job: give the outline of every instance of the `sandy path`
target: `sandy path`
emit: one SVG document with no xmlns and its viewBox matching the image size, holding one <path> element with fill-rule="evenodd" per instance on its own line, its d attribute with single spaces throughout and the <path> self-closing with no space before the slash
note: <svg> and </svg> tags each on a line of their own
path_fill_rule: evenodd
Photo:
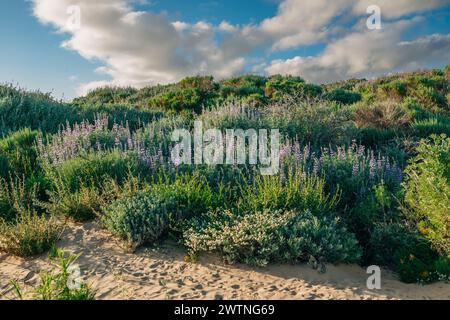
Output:
<svg viewBox="0 0 450 320">
<path fill-rule="evenodd" d="M 82 267 L 84 279 L 98 291 L 98 299 L 253 299 L 446 299 L 450 300 L 450 284 L 440 283 L 427 286 L 401 284 L 390 272 L 383 271 L 382 291 L 371 291 L 366 288 L 367 275 L 363 269 L 357 266 L 329 266 L 327 274 L 321 274 L 307 266 L 276 265 L 265 269 L 254 269 L 244 266 L 231 266 L 223 264 L 218 258 L 209 256 L 203 259 L 197 264 L 183 262 L 184 251 L 171 245 L 164 245 L 157 249 L 144 249 L 135 254 L 126 254 L 111 237 L 93 224 L 71 225 L 67 229 L 60 246 L 70 252 L 83 254 L 77 263 Z M 39 278 L 37 272 L 50 267 L 45 255 L 31 260 L 23 260 L 0 253 L 0 292 L 6 291 L 12 278 L 33 286 Z"/>
</svg>

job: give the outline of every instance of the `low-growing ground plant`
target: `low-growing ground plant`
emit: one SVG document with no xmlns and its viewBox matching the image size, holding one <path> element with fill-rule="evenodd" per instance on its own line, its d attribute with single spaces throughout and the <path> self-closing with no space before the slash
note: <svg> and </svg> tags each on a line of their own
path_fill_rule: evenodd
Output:
<svg viewBox="0 0 450 320">
<path fill-rule="evenodd" d="M 41 202 L 41 206 L 47 210 L 51 215 L 58 216 L 69 219 L 75 222 L 85 222 L 93 219 L 101 212 L 101 208 L 105 205 L 106 200 L 98 189 L 94 187 L 87 188 L 83 184 L 77 192 L 70 192 L 66 186 L 61 181 L 57 181 L 54 185 L 54 190 L 49 191 L 49 198 L 48 202 Z"/>
<path fill-rule="evenodd" d="M 301 213 L 294 211 L 273 211 L 267 210 L 260 212 L 252 212 L 241 214 L 237 214 L 230 211 L 221 211 L 211 212 L 191 222 L 184 234 L 184 243 L 193 257 L 204 252 L 218 252 L 229 263 L 245 263 L 257 266 L 264 266 L 273 262 L 308 262 L 311 258 L 321 262 L 342 263 L 357 262 L 361 254 L 360 249 L 354 236 L 341 227 L 337 218 L 325 217 L 317 218 L 308 211 Z"/>
<path fill-rule="evenodd" d="M 60 221 L 53 217 L 40 216 L 34 212 L 28 212 L 24 211 L 19 213 L 14 222 L 6 222 L 0 219 L 0 251 L 20 257 L 28 257 L 41 254 L 49 250 L 59 239 L 62 233 L 63 227 Z"/>
<path fill-rule="evenodd" d="M 74 279 L 74 275 L 73 270 L 74 264 L 80 255 L 67 255 L 64 250 L 53 247 L 49 254 L 49 258 L 55 266 L 51 271 L 40 273 L 40 281 L 37 287 L 30 290 L 24 290 L 20 284 L 16 281 L 12 281 L 12 286 L 13 296 L 7 298 L 15 300 L 39 300 L 43 301 L 56 300 L 70 301 L 95 300 L 96 293 L 89 284 L 82 283 L 80 279 Z"/>
</svg>

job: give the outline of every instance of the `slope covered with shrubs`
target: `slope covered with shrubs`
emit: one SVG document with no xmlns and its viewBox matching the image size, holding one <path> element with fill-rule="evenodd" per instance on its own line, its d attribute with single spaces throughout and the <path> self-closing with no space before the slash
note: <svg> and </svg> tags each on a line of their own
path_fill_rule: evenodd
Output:
<svg viewBox="0 0 450 320">
<path fill-rule="evenodd" d="M 448 89 L 450 69 L 394 75 L 373 80 L 352 80 L 325 85 L 310 84 L 297 77 L 247 75 L 217 82 L 211 77 L 190 77 L 175 84 L 138 89 L 130 88 L 100 88 L 70 102 L 56 101 L 46 94 L 27 92 L 7 85 L 0 87 L 0 129 L 3 137 L 0 141 L 0 250 L 23 256 L 39 254 L 59 239 L 61 224 L 68 219 L 81 222 L 98 218 L 103 227 L 125 243 L 130 250 L 170 238 L 184 246 L 192 261 L 205 252 L 217 252 L 229 263 L 245 263 L 261 266 L 278 262 L 312 262 L 316 266 L 328 263 L 346 263 L 375 264 L 393 269 L 406 282 L 428 282 L 450 278 L 449 255 L 450 180 L 449 157 L 450 114 Z M 279 129 L 281 134 L 280 174 L 263 177 L 254 165 L 193 166 L 174 164 L 169 160 L 173 146 L 171 136 L 175 129 L 192 130 L 196 120 L 202 121 L 204 128 L 233 129 Z"/>
</svg>

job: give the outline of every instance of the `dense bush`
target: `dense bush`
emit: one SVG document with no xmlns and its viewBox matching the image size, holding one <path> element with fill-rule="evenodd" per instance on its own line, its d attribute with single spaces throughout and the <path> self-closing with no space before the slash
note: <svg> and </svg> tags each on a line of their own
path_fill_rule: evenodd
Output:
<svg viewBox="0 0 450 320">
<path fill-rule="evenodd" d="M 67 121 L 81 121 L 80 111 L 67 104 L 61 103 L 54 100 L 51 95 L 38 92 L 27 92 L 24 90 L 18 89 L 10 85 L 0 85 L 0 125 L 5 133 L 31 127 L 32 131 L 39 129 L 45 132 L 57 132 L 59 126 Z"/>
<path fill-rule="evenodd" d="M 149 107 L 159 110 L 177 112 L 188 111 L 192 111 L 196 113 L 201 113 L 203 108 L 204 108 L 212 104 L 211 100 L 217 93 L 218 87 L 212 77 L 190 77 L 184 79 L 173 89 L 156 96 L 149 100 Z"/>
<path fill-rule="evenodd" d="M 253 75 L 248 75 L 225 80 L 220 83 L 220 92 L 221 96 L 225 98 L 231 96 L 244 97 L 254 95 L 259 95 L 264 96 L 264 88 L 267 81 L 265 77 Z"/>
<path fill-rule="evenodd" d="M 154 108 L 158 110 L 166 110 L 176 112 L 180 112 L 184 110 L 191 110 L 200 113 L 203 107 L 201 98 L 195 90 L 191 89 L 180 89 L 158 96 L 154 98 L 150 102 L 150 107 Z"/>
<path fill-rule="evenodd" d="M 434 248 L 446 257 L 450 257 L 450 216 L 449 212 L 450 204 L 450 138 L 444 135 L 442 136 L 434 136 L 427 140 L 422 141 L 420 145 L 417 149 L 418 155 L 412 160 L 410 166 L 406 169 L 407 176 L 407 180 L 405 184 L 406 192 L 406 202 L 408 205 L 408 216 L 409 220 L 417 225 L 417 228 L 422 235 L 431 242 Z"/>
<path fill-rule="evenodd" d="M 98 88 L 87 93 L 87 95 L 83 97 L 76 99 L 73 101 L 81 105 L 93 105 L 116 104 L 126 103 L 129 98 L 137 93 L 136 89 L 129 87 L 122 88 L 120 87 L 105 87 L 101 88 Z"/>
<path fill-rule="evenodd" d="M 0 180 L 0 220 L 10 221 L 15 218 L 17 213 L 16 204 L 17 203 L 14 196 L 16 196 L 15 189 L 11 190 L 8 182 Z"/>
<path fill-rule="evenodd" d="M 0 140 L 0 173 L 2 177 L 8 177 L 12 175 L 20 177 L 25 176 L 23 175 L 30 176 L 39 173 L 39 164 L 37 160 L 38 155 L 35 147 L 38 134 L 38 132 L 25 129 L 14 133 Z"/>
<path fill-rule="evenodd" d="M 317 97 L 321 95 L 323 91 L 322 87 L 312 84 L 306 84 L 302 78 L 298 77 L 288 76 L 283 76 L 277 75 L 269 78 L 265 84 L 265 95 L 273 101 L 279 101 L 283 100 L 286 96 L 290 96 L 306 98 L 313 98 Z"/>
<path fill-rule="evenodd" d="M 10 254 L 22 257 L 28 257 L 41 254 L 49 250 L 54 245 L 61 235 L 62 228 L 59 221 L 52 217 L 42 217 L 33 212 L 25 212 L 25 211 L 18 214 L 14 222 L 6 222 L 0 219 L 0 251 Z"/>
<path fill-rule="evenodd" d="M 381 266 L 389 267 L 393 270 L 397 268 L 400 251 L 404 252 L 405 248 L 413 247 L 417 239 L 417 235 L 407 230 L 405 226 L 398 222 L 398 223 L 379 222 L 374 221 L 372 229 L 369 232 L 370 237 L 367 246 L 366 262 L 369 263 Z"/>
<path fill-rule="evenodd" d="M 302 147 L 299 143 L 282 145 L 281 156 L 282 163 L 286 165 L 301 168 L 304 172 L 316 174 L 325 178 L 325 192 L 336 194 L 341 191 L 340 207 L 353 207 L 358 200 L 365 199 L 376 185 L 382 182 L 391 190 L 397 189 L 403 178 L 402 170 L 393 160 L 382 154 L 374 154 L 376 152 L 354 142 L 349 147 L 322 148 L 316 151 L 309 146 Z"/>
<path fill-rule="evenodd" d="M 396 193 L 391 192 L 383 182 L 374 187 L 372 191 L 366 194 L 365 198 L 360 198 L 356 203 L 353 208 L 345 211 L 343 218 L 350 231 L 355 233 L 359 242 L 363 246 L 364 252 L 363 262 L 369 262 L 375 259 L 380 252 L 376 244 L 374 244 L 374 237 L 379 236 L 378 232 L 380 227 L 385 230 L 389 230 L 396 227 L 396 225 L 401 223 L 401 215 L 398 209 L 399 204 L 397 199 L 400 197 L 400 192 L 398 189 Z M 388 246 L 391 250 L 395 250 L 395 247 L 392 243 Z M 400 231 L 399 236 L 404 235 Z"/>
<path fill-rule="evenodd" d="M 322 262 L 343 263 L 358 261 L 360 254 L 356 239 L 339 225 L 338 219 L 332 218 L 317 218 L 309 212 L 304 213 L 276 211 L 266 211 L 237 215 L 229 211 L 214 212 L 192 222 L 190 228 L 184 233 L 184 242 L 193 256 L 203 252 L 218 252 L 230 263 L 241 262 L 258 266 L 264 266 L 271 262 L 278 261 L 298 262 L 303 261 L 308 261 L 312 258 Z"/>
<path fill-rule="evenodd" d="M 438 135 L 445 134 L 450 137 L 450 118 L 444 116 L 436 115 L 422 120 L 417 120 L 412 123 L 411 126 L 414 134 L 419 137 L 427 137 L 434 134 Z"/>
<path fill-rule="evenodd" d="M 381 94 L 386 98 L 389 99 L 393 99 L 400 100 L 404 97 L 406 96 L 408 87 L 407 86 L 403 81 L 399 80 L 396 80 L 380 85 L 378 89 Z"/>
<path fill-rule="evenodd" d="M 192 175 L 188 174 L 184 175 L 177 175 L 174 179 L 162 180 L 152 186 L 152 191 L 159 194 L 166 199 L 173 199 L 176 209 L 173 213 L 176 220 L 183 220 L 192 218 L 206 212 L 210 209 L 227 206 L 226 199 L 219 187 L 217 190 L 213 190 L 206 178 L 197 172 Z"/>
<path fill-rule="evenodd" d="M 410 283 L 428 283 L 441 280 L 446 281 L 450 280 L 450 259 L 447 257 L 440 258 L 436 251 L 431 250 L 429 242 L 420 237 L 418 237 L 411 243 L 398 251 L 395 256 L 396 264 L 394 268 L 403 282 Z"/>
<path fill-rule="evenodd" d="M 335 89 L 330 92 L 328 92 L 325 96 L 328 100 L 340 103 L 347 105 L 348 104 L 353 104 L 360 101 L 362 98 L 360 94 L 355 92 L 351 92 L 346 90 L 340 89 Z"/>
<path fill-rule="evenodd" d="M 62 163 L 56 167 L 47 169 L 47 174 L 51 183 L 56 183 L 55 181 L 61 180 L 65 187 L 72 192 L 77 192 L 84 186 L 101 188 L 105 182 L 112 178 L 119 182 L 124 182 L 130 173 L 137 174 L 138 166 L 138 162 L 136 156 L 130 155 L 123 157 L 119 151 L 105 153 L 99 153 L 91 154 L 85 157 L 75 158 Z"/>
<path fill-rule="evenodd" d="M 114 104 L 120 95 L 120 89 L 116 88 L 107 88 L 92 92 L 88 98 L 75 99 L 72 103 L 56 101 L 48 94 L 37 92 L 30 93 L 20 89 L 15 88 L 9 85 L 0 85 L 0 135 L 5 134 L 26 128 L 34 130 L 40 130 L 46 133 L 57 133 L 61 126 L 67 123 L 73 124 L 88 120 L 92 121 L 99 116 L 104 116 L 108 118 L 112 124 L 115 121 L 119 123 L 128 123 L 130 127 L 135 128 L 139 127 L 143 123 L 148 123 L 162 116 L 162 113 L 145 110 L 140 110 L 129 104 Z"/>
<path fill-rule="evenodd" d="M 163 234 L 168 231 L 169 223 L 169 216 L 175 206 L 173 200 L 161 197 L 156 193 L 149 193 L 142 191 L 133 196 L 117 200 L 105 209 L 102 221 L 105 226 L 110 232 L 124 240 L 129 248 L 133 250 L 139 246 L 145 244 L 151 244 L 160 239 Z"/>
<path fill-rule="evenodd" d="M 76 222 L 84 222 L 95 218 L 98 213 L 101 212 L 101 207 L 105 204 L 104 199 L 98 189 L 94 187 L 88 188 L 82 185 L 79 190 L 75 192 L 71 192 L 63 182 L 60 180 L 54 184 L 54 190 L 48 192 L 50 196 L 48 202 L 43 203 L 42 206 L 51 214 L 55 216 L 61 216 L 65 218 L 68 218 Z"/>
</svg>

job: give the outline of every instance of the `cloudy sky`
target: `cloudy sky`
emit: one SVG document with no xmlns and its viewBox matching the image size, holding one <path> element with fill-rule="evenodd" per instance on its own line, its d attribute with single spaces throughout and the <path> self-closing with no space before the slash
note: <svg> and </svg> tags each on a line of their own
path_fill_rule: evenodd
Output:
<svg viewBox="0 0 450 320">
<path fill-rule="evenodd" d="M 16 82 L 22 87 L 52 91 L 57 98 L 72 98 L 98 86 L 111 85 L 143 87 L 150 84 L 175 82 L 188 75 L 211 74 L 218 79 L 244 73 L 300 75 L 309 81 L 320 83 L 355 77 L 371 77 L 392 72 L 444 66 L 450 63 L 450 0 L 202 0 L 1 0 L 0 5 L 0 82 Z M 368 7 L 375 5 L 381 9 L 381 29 L 367 28 Z"/>
</svg>

